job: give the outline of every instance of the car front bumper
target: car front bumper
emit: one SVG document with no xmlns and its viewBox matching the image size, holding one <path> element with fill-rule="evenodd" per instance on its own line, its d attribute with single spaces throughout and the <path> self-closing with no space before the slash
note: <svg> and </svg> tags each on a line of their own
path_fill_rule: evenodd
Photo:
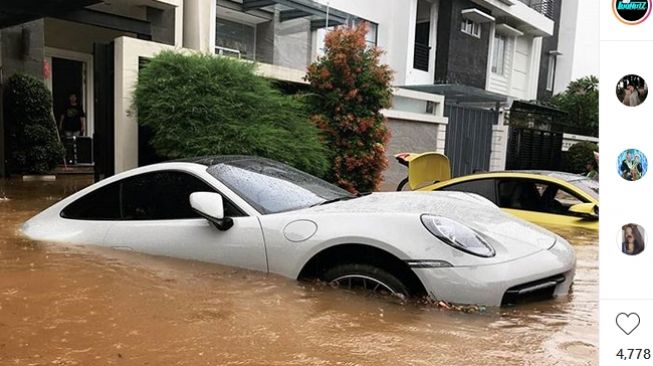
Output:
<svg viewBox="0 0 653 366">
<path fill-rule="evenodd" d="M 535 291 L 549 291 L 553 297 L 562 296 L 568 294 L 574 278 L 576 260 L 573 248 L 563 240 L 559 239 L 558 243 L 548 250 L 543 250 L 525 257 L 505 262 L 489 265 L 434 268 L 413 268 L 431 298 L 457 304 L 468 304 L 492 306 L 499 306 L 505 303 L 505 299 L 528 294 Z"/>
</svg>

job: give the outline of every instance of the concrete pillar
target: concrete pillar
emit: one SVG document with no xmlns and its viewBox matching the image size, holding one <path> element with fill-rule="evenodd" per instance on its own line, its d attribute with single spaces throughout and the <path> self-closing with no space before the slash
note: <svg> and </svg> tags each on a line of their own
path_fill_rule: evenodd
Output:
<svg viewBox="0 0 653 366">
<path fill-rule="evenodd" d="M 214 53 L 216 33 L 216 9 L 217 5 L 215 0 L 185 0 L 183 7 L 183 47 L 204 52 Z"/>
<path fill-rule="evenodd" d="M 504 125 L 504 115 L 503 113 L 499 115 L 498 124 L 492 126 L 491 150 L 489 171 L 500 171 L 505 170 L 506 166 L 507 152 L 507 147 L 509 136 L 509 126 Z"/>
</svg>

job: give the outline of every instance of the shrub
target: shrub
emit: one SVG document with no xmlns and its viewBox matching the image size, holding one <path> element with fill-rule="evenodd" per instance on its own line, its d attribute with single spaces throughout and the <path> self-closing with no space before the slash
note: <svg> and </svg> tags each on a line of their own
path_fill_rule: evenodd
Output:
<svg viewBox="0 0 653 366">
<path fill-rule="evenodd" d="M 158 155 L 169 159 L 211 155 L 245 154 L 262 156 L 285 162 L 307 172 L 323 176 L 328 166 L 325 149 L 319 139 L 319 130 L 310 122 L 304 103 L 296 97 L 288 96 L 273 88 L 267 80 L 254 74 L 254 64 L 224 57 L 197 54 L 187 55 L 171 52 L 162 52 L 146 63 L 140 71 L 138 85 L 135 92 L 135 102 L 138 112 L 139 123 L 148 126 L 152 132 L 150 143 Z"/>
<path fill-rule="evenodd" d="M 598 152 L 598 147 L 596 144 L 589 142 L 580 142 L 571 146 L 567 152 L 564 161 L 565 171 L 580 174 L 587 171 L 587 164 L 595 161 L 594 152 Z"/>
<path fill-rule="evenodd" d="M 56 125 L 52 113 L 52 103 L 51 94 L 43 83 L 37 79 L 27 75 L 15 74 L 9 78 L 4 97 L 4 104 L 5 122 L 7 126 L 7 138 L 9 150 L 9 169 L 14 172 L 40 174 L 48 172 L 55 168 L 58 163 L 63 162 L 64 150 L 58 135 Z"/>
<path fill-rule="evenodd" d="M 390 106 L 392 93 L 391 86 L 392 72 L 387 65 L 381 65 L 379 61 L 381 51 L 376 48 L 367 48 L 365 41 L 367 27 L 364 23 L 356 27 L 340 27 L 328 33 L 325 38 L 325 55 L 309 66 L 306 78 L 311 84 L 311 92 L 312 120 L 321 128 L 325 142 L 330 147 L 332 167 L 329 175 L 330 179 L 351 192 L 360 192 L 377 190 L 381 182 L 381 175 L 388 163 L 385 154 L 385 146 L 389 139 L 389 133 L 380 110 Z"/>
</svg>

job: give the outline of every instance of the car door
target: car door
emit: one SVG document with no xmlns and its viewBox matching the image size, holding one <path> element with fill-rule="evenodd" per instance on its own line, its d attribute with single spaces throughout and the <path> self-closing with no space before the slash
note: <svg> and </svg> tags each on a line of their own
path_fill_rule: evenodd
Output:
<svg viewBox="0 0 653 366">
<path fill-rule="evenodd" d="M 577 227 L 592 228 L 597 225 L 596 221 L 589 221 L 571 214 L 568 209 L 575 204 L 588 202 L 566 188 L 556 183 L 543 180 L 506 178 L 498 181 L 497 189 L 498 195 L 498 205 L 507 212 L 523 219 L 549 228 L 570 227 Z"/>
<path fill-rule="evenodd" d="M 224 201 L 225 215 L 233 218 L 234 224 L 229 230 L 220 231 L 194 211 L 189 205 L 189 195 L 194 192 L 203 191 L 216 192 L 217 190 L 198 177 L 183 171 L 166 170 L 146 173 L 124 179 L 113 184 L 119 184 L 120 200 L 120 220 L 113 222 L 105 239 L 105 245 L 120 249 L 131 250 L 151 254 L 203 261 L 267 272 L 266 257 L 262 231 L 257 217 L 247 215 L 223 196 Z"/>
</svg>

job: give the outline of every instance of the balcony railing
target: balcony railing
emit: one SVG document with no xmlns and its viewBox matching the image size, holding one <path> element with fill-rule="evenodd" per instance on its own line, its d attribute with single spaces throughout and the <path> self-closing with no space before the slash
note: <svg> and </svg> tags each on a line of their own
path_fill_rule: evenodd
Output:
<svg viewBox="0 0 653 366">
<path fill-rule="evenodd" d="M 414 43 L 414 63 L 413 68 L 420 70 L 427 71 L 429 70 L 429 63 L 430 47 L 427 45 L 419 43 Z"/>
<path fill-rule="evenodd" d="M 235 49 L 227 48 L 225 47 L 215 46 L 215 53 L 219 55 L 233 57 L 237 58 L 241 58 L 241 53 L 239 50 Z"/>
<path fill-rule="evenodd" d="M 551 19 L 554 19 L 555 11 L 557 6 L 559 6 L 559 0 L 519 0 L 523 3 L 540 13 Z"/>
</svg>

